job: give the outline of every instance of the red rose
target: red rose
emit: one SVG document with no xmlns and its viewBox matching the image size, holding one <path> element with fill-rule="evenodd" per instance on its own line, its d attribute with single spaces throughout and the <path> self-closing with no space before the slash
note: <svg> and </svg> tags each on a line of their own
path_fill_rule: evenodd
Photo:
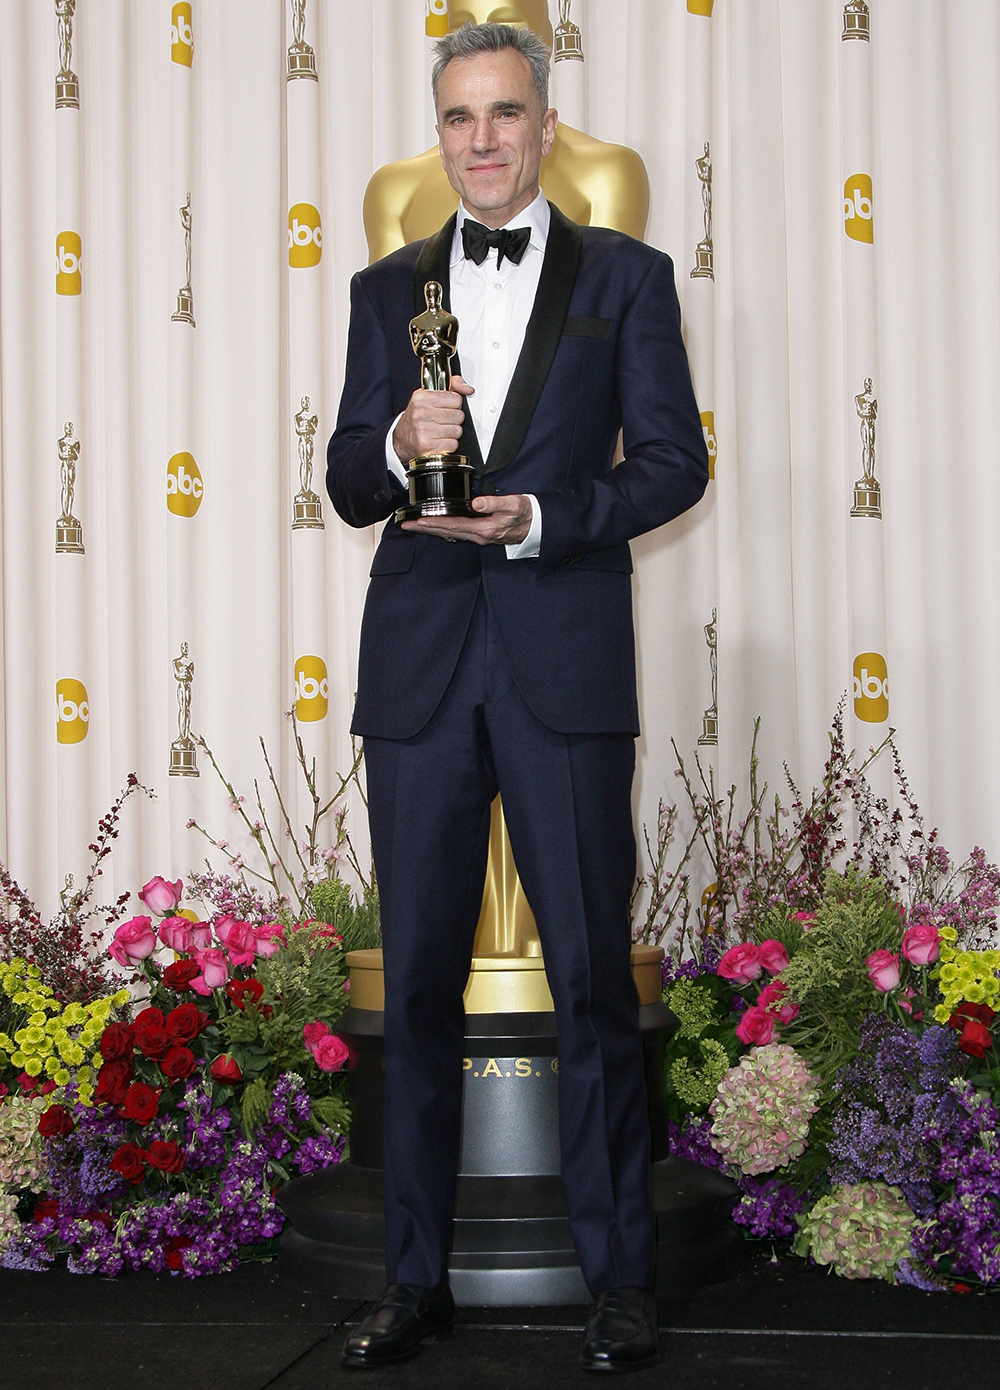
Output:
<svg viewBox="0 0 1000 1390">
<path fill-rule="evenodd" d="M 990 1031 L 983 1023 L 976 1019 L 968 1019 L 965 1023 L 958 1043 L 960 1050 L 978 1059 L 982 1060 L 993 1045 L 993 1040 Z"/>
<path fill-rule="evenodd" d="M 38 1079 L 29 1075 L 25 1071 L 17 1076 L 18 1083 L 24 1095 L 30 1095 L 35 1089 L 38 1084 Z"/>
<path fill-rule="evenodd" d="M 210 1068 L 210 1074 L 215 1080 L 225 1084 L 234 1085 L 242 1079 L 242 1072 L 238 1064 L 231 1054 L 222 1054 L 213 1061 Z"/>
<path fill-rule="evenodd" d="M 163 1056 L 171 1044 L 171 1040 L 162 1024 L 157 1024 L 153 1022 L 142 1027 L 136 1026 L 135 1035 L 136 1045 L 146 1058 L 157 1059 Z"/>
<path fill-rule="evenodd" d="M 189 1076 L 195 1067 L 196 1061 L 194 1054 L 187 1047 L 172 1045 L 160 1060 L 160 1066 L 166 1079 L 171 1082 L 179 1080 Z"/>
<path fill-rule="evenodd" d="M 193 1003 L 186 1003 L 174 1008 L 168 1015 L 165 1021 L 165 1029 L 172 1042 L 184 1044 L 192 1040 L 209 1024 L 209 1017 Z"/>
<path fill-rule="evenodd" d="M 200 973 L 200 969 L 196 962 L 189 960 L 180 960 L 169 965 L 164 969 L 162 980 L 165 987 L 176 992 L 189 991 L 191 980 Z"/>
<path fill-rule="evenodd" d="M 194 1245 L 192 1238 L 185 1236 L 177 1236 L 172 1238 L 163 1245 L 166 1265 L 170 1271 L 178 1271 L 182 1269 L 183 1265 L 182 1251 Z"/>
<path fill-rule="evenodd" d="M 64 1137 L 71 1133 L 75 1127 L 73 1119 L 69 1111 L 63 1106 L 59 1104 L 52 1104 L 41 1114 L 38 1124 L 38 1130 L 41 1135 L 46 1138 Z"/>
<path fill-rule="evenodd" d="M 155 1140 L 151 1142 L 145 1153 L 146 1160 L 151 1168 L 168 1173 L 178 1173 L 185 1167 L 185 1156 L 179 1145 L 172 1141 Z"/>
<path fill-rule="evenodd" d="M 973 1019 L 989 1027 L 996 1017 L 996 1013 L 988 1006 L 980 1003 L 964 1002 L 952 1013 L 949 1022 L 950 1026 L 961 1031 L 966 1020 Z"/>
<path fill-rule="evenodd" d="M 244 1010 L 248 1003 L 256 1004 L 261 998 L 264 992 L 261 984 L 255 977 L 244 980 L 230 980 L 225 986 L 225 992 L 239 1010 Z"/>
<path fill-rule="evenodd" d="M 161 1090 L 142 1082 L 134 1082 L 128 1089 L 122 1107 L 122 1114 L 125 1119 L 134 1121 L 143 1126 L 157 1116 Z"/>
<path fill-rule="evenodd" d="M 131 1025 L 120 1022 L 116 1022 L 107 1026 L 102 1035 L 99 1046 L 102 1056 L 107 1060 L 114 1060 L 131 1055 L 134 1045 L 134 1031 Z"/>
<path fill-rule="evenodd" d="M 145 1027 L 154 1024 L 162 1027 L 164 1023 L 164 1014 L 159 1008 L 153 1007 L 147 1007 L 140 1011 L 136 1016 L 134 1020 L 134 1025 L 137 1029 L 141 1027 Z"/>
<path fill-rule="evenodd" d="M 133 1068 L 129 1060 L 124 1058 L 106 1062 L 99 1070 L 95 1090 L 95 1099 L 100 1103 L 116 1106 L 121 1105 L 124 1101 L 129 1084 L 133 1076 Z"/>
<path fill-rule="evenodd" d="M 130 1143 L 125 1143 L 118 1148 L 109 1163 L 109 1169 L 117 1173 L 127 1182 L 131 1185 L 136 1185 L 142 1181 L 145 1173 L 145 1155 L 143 1150 L 140 1146 Z"/>
<path fill-rule="evenodd" d="M 42 1083 L 41 1087 L 39 1089 L 39 1094 L 45 1096 L 51 1093 L 57 1089 L 57 1084 L 55 1080 L 49 1079 Z"/>
<path fill-rule="evenodd" d="M 59 1210 L 59 1203 L 56 1199 L 46 1198 L 36 1200 L 32 1215 L 33 1222 L 38 1223 L 48 1219 L 57 1219 Z"/>
</svg>

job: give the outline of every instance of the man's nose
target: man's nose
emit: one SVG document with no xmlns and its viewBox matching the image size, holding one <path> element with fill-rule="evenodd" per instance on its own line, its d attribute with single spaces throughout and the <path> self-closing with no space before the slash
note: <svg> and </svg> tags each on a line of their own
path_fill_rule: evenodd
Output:
<svg viewBox="0 0 1000 1390">
<path fill-rule="evenodd" d="M 484 115 L 476 120 L 473 132 L 472 143 L 474 148 L 478 150 L 492 149 L 496 143 L 496 129 L 491 119 Z"/>
</svg>

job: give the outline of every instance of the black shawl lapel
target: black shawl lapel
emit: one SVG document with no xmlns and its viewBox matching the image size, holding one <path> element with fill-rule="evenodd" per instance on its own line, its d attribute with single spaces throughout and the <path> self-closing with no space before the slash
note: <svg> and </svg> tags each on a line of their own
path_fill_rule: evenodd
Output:
<svg viewBox="0 0 1000 1390">
<path fill-rule="evenodd" d="M 426 240 L 418 255 L 414 275 L 414 293 L 415 313 L 426 311 L 424 287 L 428 281 L 435 280 L 442 285 L 442 304 L 450 312 L 450 259 L 457 214 L 453 214 L 439 232 Z M 465 456 L 480 475 L 484 470 L 481 448 L 476 433 L 470 410 L 466 406 L 463 430 L 456 452 Z M 461 374 L 460 358 L 457 352 L 450 361 L 453 374 Z"/>
<path fill-rule="evenodd" d="M 550 203 L 550 222 L 540 279 L 522 347 L 484 469 L 488 473 L 504 467 L 513 460 L 521 446 L 543 389 L 557 349 L 576 280 L 581 252 L 581 236 L 579 228 Z"/>
</svg>

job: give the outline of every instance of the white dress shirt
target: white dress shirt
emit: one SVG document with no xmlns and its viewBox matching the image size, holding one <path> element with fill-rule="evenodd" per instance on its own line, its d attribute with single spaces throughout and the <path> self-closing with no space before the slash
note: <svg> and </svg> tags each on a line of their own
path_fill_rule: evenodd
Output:
<svg viewBox="0 0 1000 1390">
<path fill-rule="evenodd" d="M 450 260 L 450 305 L 459 323 L 458 349 L 463 379 L 475 387 L 475 394 L 464 399 L 464 408 L 470 412 L 485 460 L 488 456 L 521 349 L 538 286 L 550 219 L 550 209 L 542 192 L 505 226 L 530 228 L 530 241 L 518 265 L 506 258 L 498 268 L 496 248 L 490 248 L 482 265 L 465 258 L 461 227 L 470 216 L 462 202 L 459 206 Z M 533 495 L 527 494 L 533 516 L 525 541 L 505 547 L 508 559 L 536 558 L 539 554 L 542 522 L 540 505 Z M 391 426 L 386 439 L 386 466 L 405 484 L 405 467 L 396 454 L 391 441 L 399 416 Z"/>
</svg>

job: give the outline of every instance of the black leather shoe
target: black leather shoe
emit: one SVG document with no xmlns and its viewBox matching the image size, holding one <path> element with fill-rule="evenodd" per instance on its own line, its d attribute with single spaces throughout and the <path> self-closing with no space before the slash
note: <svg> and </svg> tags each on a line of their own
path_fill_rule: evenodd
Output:
<svg viewBox="0 0 1000 1390">
<path fill-rule="evenodd" d="M 588 1316 L 580 1362 L 582 1369 L 596 1371 L 624 1372 L 656 1365 L 660 1360 L 655 1301 L 645 1289 L 624 1288 L 603 1291 L 597 1296 Z"/>
<path fill-rule="evenodd" d="M 389 1285 L 368 1314 L 347 1339 L 342 1360 L 342 1365 L 357 1367 L 379 1366 L 407 1359 L 417 1354 L 422 1342 L 442 1340 L 454 1333 L 454 1302 L 447 1282 L 434 1289 L 416 1285 Z"/>
</svg>

